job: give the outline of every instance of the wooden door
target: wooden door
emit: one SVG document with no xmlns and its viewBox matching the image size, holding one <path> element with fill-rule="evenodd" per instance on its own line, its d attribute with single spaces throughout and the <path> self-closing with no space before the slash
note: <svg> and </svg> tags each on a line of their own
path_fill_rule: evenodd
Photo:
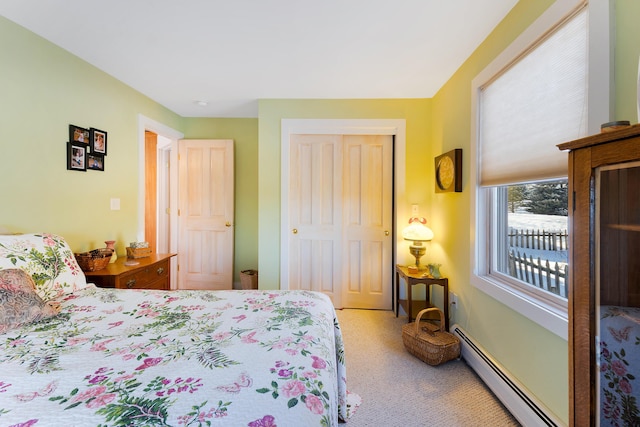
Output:
<svg viewBox="0 0 640 427">
<path fill-rule="evenodd" d="M 233 282 L 234 204 L 234 157 L 232 140 L 180 140 L 178 146 L 179 202 L 178 221 L 179 239 L 178 248 L 178 289 L 232 289 Z"/>
<path fill-rule="evenodd" d="M 289 222 L 290 226 L 288 279 L 290 289 L 305 289 L 323 292 L 329 296 L 337 308 L 390 308 L 392 291 L 392 237 L 390 232 L 392 225 L 392 136 L 324 135 L 293 135 L 290 145 Z"/>
<path fill-rule="evenodd" d="M 345 135 L 343 141 L 344 150 L 343 175 L 343 274 L 342 303 L 346 308 L 388 309 L 391 305 L 392 287 L 390 281 L 392 277 L 392 182 L 392 157 L 393 141 L 391 135 Z"/>
<path fill-rule="evenodd" d="M 341 177 L 336 171 L 341 171 L 341 135 L 297 135 L 291 140 L 290 163 L 290 185 L 289 216 L 291 229 L 289 243 L 290 249 L 289 278 L 290 288 L 318 291 L 328 295 L 336 307 L 341 307 L 341 260 L 342 256 Z"/>
<path fill-rule="evenodd" d="M 154 253 L 158 253 L 157 248 L 157 169 L 157 139 L 158 135 L 149 131 L 145 131 L 145 239 Z"/>
</svg>

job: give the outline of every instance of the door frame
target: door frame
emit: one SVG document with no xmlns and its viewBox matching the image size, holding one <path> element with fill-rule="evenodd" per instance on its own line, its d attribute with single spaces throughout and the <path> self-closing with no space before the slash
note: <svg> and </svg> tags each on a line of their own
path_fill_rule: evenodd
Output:
<svg viewBox="0 0 640 427">
<path fill-rule="evenodd" d="M 169 165 L 168 171 L 169 175 L 169 226 L 170 234 L 169 239 L 170 243 L 169 248 L 171 253 L 177 253 L 178 244 L 177 199 L 178 192 L 177 153 L 178 141 L 184 138 L 184 134 L 163 124 L 141 114 L 138 114 L 138 197 L 137 240 L 142 242 L 145 238 L 145 199 L 146 195 L 145 186 L 145 131 L 150 131 L 170 141 L 158 149 L 168 151 Z M 177 257 L 171 257 L 171 274 L 170 281 L 172 289 L 177 286 Z M 164 175 L 159 178 L 158 182 L 167 182 L 166 178 L 167 168 L 158 168 L 158 173 Z"/>
<path fill-rule="evenodd" d="M 394 139 L 393 158 L 394 156 L 393 173 L 394 184 L 393 191 L 393 230 L 392 256 L 393 264 L 396 264 L 399 233 L 397 233 L 397 209 L 399 197 L 405 193 L 406 159 L 406 119 L 281 119 L 281 203 L 280 266 L 281 278 L 280 289 L 289 289 L 289 276 L 288 272 L 289 250 L 288 240 L 289 236 L 289 182 L 290 174 L 289 159 L 291 135 L 296 134 L 364 135 L 393 135 Z"/>
</svg>

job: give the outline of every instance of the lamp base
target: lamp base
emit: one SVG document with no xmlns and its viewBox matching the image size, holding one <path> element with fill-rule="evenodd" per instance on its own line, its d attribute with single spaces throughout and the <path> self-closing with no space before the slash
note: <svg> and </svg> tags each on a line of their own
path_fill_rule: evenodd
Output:
<svg viewBox="0 0 640 427">
<path fill-rule="evenodd" d="M 425 254 L 426 250 L 427 249 L 423 246 L 422 246 L 421 242 L 414 242 L 414 244 L 410 245 L 410 253 L 415 257 L 416 261 L 415 265 L 418 269 L 419 271 L 420 267 L 420 258 Z"/>
</svg>

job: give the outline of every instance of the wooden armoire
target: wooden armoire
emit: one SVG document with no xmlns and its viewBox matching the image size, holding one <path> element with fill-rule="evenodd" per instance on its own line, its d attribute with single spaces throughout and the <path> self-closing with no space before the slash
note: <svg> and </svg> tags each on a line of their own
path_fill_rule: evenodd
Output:
<svg viewBox="0 0 640 427">
<path fill-rule="evenodd" d="M 640 399 L 640 124 L 624 128 L 587 137 L 558 145 L 560 150 L 569 150 L 569 220 L 570 232 L 569 259 L 569 392 L 570 425 L 574 427 L 619 425 L 640 426 L 638 407 Z"/>
</svg>

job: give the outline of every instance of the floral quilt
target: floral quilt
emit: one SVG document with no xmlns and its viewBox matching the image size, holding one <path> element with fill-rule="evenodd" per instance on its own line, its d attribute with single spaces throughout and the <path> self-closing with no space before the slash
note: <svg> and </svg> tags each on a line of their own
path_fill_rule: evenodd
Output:
<svg viewBox="0 0 640 427">
<path fill-rule="evenodd" d="M 600 426 L 640 426 L 640 411 L 639 407 L 640 387 L 640 308 L 611 306 L 601 306 L 600 311 L 600 387 Z"/>
<path fill-rule="evenodd" d="M 104 289 L 89 285 L 84 289 L 60 296 L 61 310 L 57 316 L 0 334 L 0 426 L 247 426 L 254 427 L 297 426 L 333 426 L 348 418 L 345 365 L 341 331 L 331 301 L 324 294 L 305 291 L 161 291 Z"/>
</svg>

